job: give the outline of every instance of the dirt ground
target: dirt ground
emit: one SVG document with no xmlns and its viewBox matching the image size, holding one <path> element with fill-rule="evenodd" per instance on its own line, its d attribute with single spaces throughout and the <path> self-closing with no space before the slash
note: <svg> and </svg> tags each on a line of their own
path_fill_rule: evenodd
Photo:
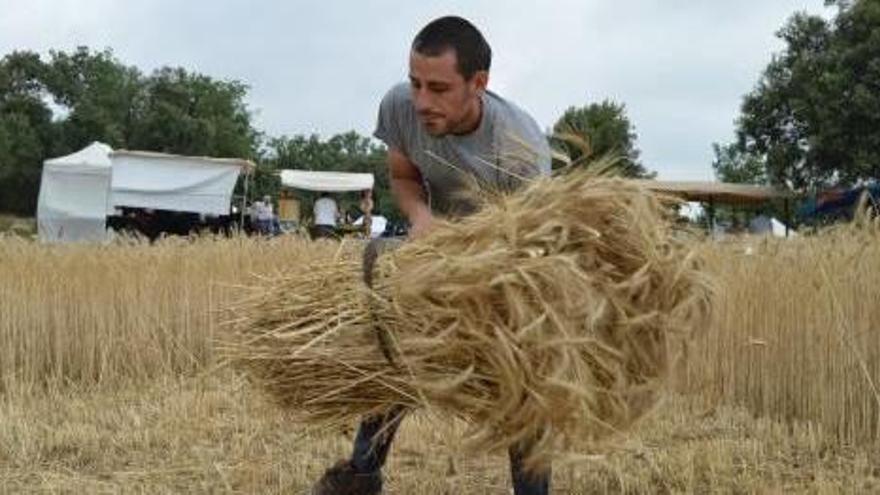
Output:
<svg viewBox="0 0 880 495">
<path fill-rule="evenodd" d="M 0 404 L 0 493 L 305 493 L 324 468 L 348 452 L 351 440 L 344 432 L 311 432 L 263 400 L 246 383 L 226 372 L 217 376 L 159 383 L 147 388 L 136 387 L 86 392 L 72 390 L 18 391 L 4 395 Z M 731 409 L 706 409 L 690 398 L 673 397 L 633 433 L 600 450 L 595 450 L 554 467 L 553 492 L 562 494 L 613 493 L 800 493 L 877 492 L 880 488 L 878 453 L 844 448 L 824 438 L 821 432 L 807 426 L 787 427 Z M 419 414 L 407 420 L 392 451 L 386 473 L 386 494 L 510 494 L 507 460 L 502 456 L 468 456 L 459 453 L 465 429 L 460 425 Z"/>
</svg>

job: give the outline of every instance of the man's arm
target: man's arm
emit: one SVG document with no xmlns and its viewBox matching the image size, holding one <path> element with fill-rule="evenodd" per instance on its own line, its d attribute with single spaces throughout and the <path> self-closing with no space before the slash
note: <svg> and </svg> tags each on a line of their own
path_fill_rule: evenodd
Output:
<svg viewBox="0 0 880 495">
<path fill-rule="evenodd" d="M 405 214 L 411 225 L 410 235 L 416 237 L 426 232 L 431 226 L 432 218 L 430 210 L 426 200 L 426 193 L 423 186 L 421 174 L 416 166 L 401 152 L 394 148 L 389 148 L 387 159 L 390 175 L 391 189 L 399 209 Z"/>
<path fill-rule="evenodd" d="M 338 204 L 335 200 L 332 201 L 333 209 L 334 213 L 333 213 L 335 221 L 339 223 L 343 220 L 343 216 Z"/>
</svg>

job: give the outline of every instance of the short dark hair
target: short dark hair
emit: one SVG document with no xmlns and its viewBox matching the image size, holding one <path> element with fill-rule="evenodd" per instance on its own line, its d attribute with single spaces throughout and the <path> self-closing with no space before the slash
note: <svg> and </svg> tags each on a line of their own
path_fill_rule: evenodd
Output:
<svg viewBox="0 0 880 495">
<path fill-rule="evenodd" d="M 491 48 L 479 30 L 471 23 L 463 18 L 455 16 L 447 16 L 436 19 L 424 27 L 416 36 L 412 45 L 412 50 L 422 55 L 433 56 L 439 56 L 451 49 L 456 53 L 458 72 L 467 80 L 471 79 L 477 71 L 489 71 L 491 64 Z"/>
</svg>

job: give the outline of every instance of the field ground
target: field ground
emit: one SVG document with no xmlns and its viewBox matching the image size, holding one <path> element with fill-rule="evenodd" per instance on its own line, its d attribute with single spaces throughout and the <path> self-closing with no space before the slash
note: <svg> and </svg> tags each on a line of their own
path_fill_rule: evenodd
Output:
<svg viewBox="0 0 880 495">
<path fill-rule="evenodd" d="M 2 399 L 0 406 L 0 493 L 303 493 L 328 464 L 347 453 L 351 442 L 345 434 L 312 434 L 254 394 L 242 381 L 224 373 L 220 376 L 157 383 L 147 388 L 81 393 L 69 390 Z M 752 418 L 745 411 L 728 408 L 703 409 L 690 400 L 679 396 L 671 399 L 635 432 L 614 442 L 613 448 L 555 468 L 554 493 L 866 493 L 880 491 L 879 452 L 843 449 L 815 428 L 792 426 Z M 506 459 L 500 456 L 471 457 L 456 454 L 462 434 L 461 426 L 423 416 L 409 417 L 391 454 L 387 471 L 387 494 L 503 494 L 509 492 Z"/>
<path fill-rule="evenodd" d="M 101 247 L 43 247 L 15 237 L 0 238 L 0 493 L 237 493 L 302 494 L 327 466 L 350 451 L 351 438 L 342 433 L 309 431 L 263 399 L 259 392 L 230 370 L 216 369 L 217 310 L 237 297 L 239 284 L 254 283 L 256 275 L 305 266 L 311 253 L 339 245 L 310 243 L 291 239 L 171 240 L 151 246 L 133 242 Z M 719 298 L 712 324 L 694 344 L 673 396 L 636 429 L 602 447 L 572 446 L 583 456 L 554 466 L 553 493 L 880 493 L 880 344 L 876 327 L 880 314 L 880 228 L 835 232 L 788 242 L 751 241 L 749 245 L 707 245 L 707 268 L 718 276 Z M 388 462 L 387 494 L 509 494 L 506 457 L 462 455 L 463 427 L 422 414 L 407 420 Z"/>
<path fill-rule="evenodd" d="M 0 215 L 0 234 L 5 233 L 9 233 L 27 237 L 31 236 L 36 234 L 36 222 L 34 218 L 25 218 L 1 214 Z"/>
</svg>

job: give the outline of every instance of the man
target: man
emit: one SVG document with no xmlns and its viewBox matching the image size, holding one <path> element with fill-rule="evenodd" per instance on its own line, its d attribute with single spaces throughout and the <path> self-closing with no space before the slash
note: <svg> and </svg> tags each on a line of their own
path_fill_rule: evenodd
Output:
<svg viewBox="0 0 880 495">
<path fill-rule="evenodd" d="M 399 208 L 410 220 L 410 236 L 421 236 L 430 230 L 435 215 L 456 218 L 472 213 L 479 207 L 474 194 L 478 189 L 511 190 L 528 178 L 550 172 L 550 153 L 546 139 L 535 121 L 518 107 L 487 90 L 492 50 L 476 27 L 460 17 L 443 17 L 430 23 L 420 31 L 413 42 L 409 64 L 409 84 L 396 85 L 386 95 L 381 103 L 375 136 L 387 144 L 392 191 Z M 381 469 L 398 426 L 406 411 L 394 407 L 384 416 L 366 419 L 360 426 L 351 459 L 339 463 L 328 471 L 315 487 L 314 493 L 319 495 L 340 494 L 372 495 L 382 493 Z M 521 462 L 530 450 L 527 442 L 510 450 L 511 469 L 515 495 L 541 495 L 548 494 L 550 473 L 526 473 Z"/>
<path fill-rule="evenodd" d="M 267 235 L 271 235 L 273 232 L 274 211 L 271 196 L 265 195 L 262 201 L 255 202 L 255 207 L 257 220 L 257 224 L 260 234 Z"/>
<path fill-rule="evenodd" d="M 319 198 L 315 201 L 313 209 L 314 223 L 313 237 L 317 238 L 326 237 L 334 237 L 336 234 L 337 224 L 340 214 L 336 201 L 326 192 L 322 192 Z"/>
</svg>

